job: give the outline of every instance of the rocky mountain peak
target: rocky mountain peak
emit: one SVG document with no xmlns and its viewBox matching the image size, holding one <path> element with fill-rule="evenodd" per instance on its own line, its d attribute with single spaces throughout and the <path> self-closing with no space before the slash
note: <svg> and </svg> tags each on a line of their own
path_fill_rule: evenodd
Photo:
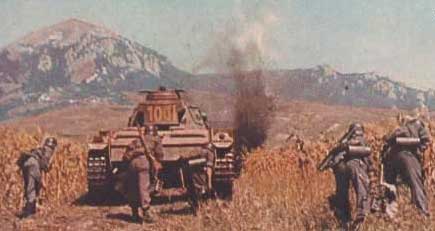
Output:
<svg viewBox="0 0 435 231">
<path fill-rule="evenodd" d="M 98 26 L 78 19 L 69 19 L 45 28 L 43 28 L 35 31 L 26 36 L 13 45 L 17 45 L 17 43 L 22 46 L 36 46 L 50 42 L 56 44 L 68 45 L 74 43 L 84 35 L 89 34 L 96 34 L 101 36 L 114 37 L 118 37 L 117 34 L 102 26 Z"/>
<path fill-rule="evenodd" d="M 8 116 L 10 109 L 24 107 L 26 111 L 33 111 L 33 103 L 49 102 L 49 106 L 84 100 L 90 97 L 96 97 L 117 102 L 121 100 L 123 92 L 155 87 L 163 83 L 174 84 L 173 76 L 187 75 L 173 66 L 166 57 L 153 50 L 143 46 L 103 27 L 76 19 L 70 19 L 35 31 L 0 51 L 0 107 L 0 119 Z"/>
</svg>

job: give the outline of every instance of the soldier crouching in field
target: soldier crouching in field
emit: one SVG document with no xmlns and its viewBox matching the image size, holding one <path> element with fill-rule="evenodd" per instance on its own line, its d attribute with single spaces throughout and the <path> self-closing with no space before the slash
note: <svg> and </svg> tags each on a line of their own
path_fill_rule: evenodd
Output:
<svg viewBox="0 0 435 231">
<path fill-rule="evenodd" d="M 145 138 L 133 140 L 131 144 L 128 147 L 123 159 L 128 162 L 128 169 L 125 176 L 120 179 L 125 181 L 126 188 L 124 194 L 132 210 L 132 217 L 134 221 L 141 223 L 142 221 L 139 215 L 139 208 L 141 208 L 144 222 L 153 223 L 153 218 L 149 212 L 151 200 L 151 196 L 150 195 L 152 191 L 151 181 L 154 169 L 154 176 L 161 167 L 156 157 L 162 155 L 161 143 L 157 142 L 156 141 L 153 127 L 147 127 L 147 135 Z"/>
<path fill-rule="evenodd" d="M 385 138 L 386 144 L 384 147 L 382 161 L 384 168 L 384 177 L 385 183 L 389 184 L 391 189 L 387 194 L 387 200 L 386 213 L 393 219 L 398 209 L 396 191 L 397 179 L 398 175 L 411 189 L 411 200 L 420 210 L 425 216 L 429 216 L 428 199 L 426 191 L 423 182 L 423 170 L 422 168 L 423 154 L 431 142 L 431 137 L 423 122 L 419 118 L 418 112 L 411 116 L 404 116 L 399 115 L 398 120 L 400 127 L 395 130 L 392 134 Z"/>
<path fill-rule="evenodd" d="M 33 149 L 29 152 L 22 152 L 18 160 L 17 164 L 20 168 L 22 172 L 24 183 L 24 195 L 25 205 L 22 212 L 19 216 L 21 218 L 25 218 L 36 213 L 36 207 L 37 199 L 40 193 L 40 189 L 44 186 L 42 182 L 42 171 L 48 172 L 51 160 L 56 148 L 57 144 L 57 140 L 53 137 L 49 137 L 44 140 L 43 146 Z"/>
<path fill-rule="evenodd" d="M 371 171 L 372 165 L 370 157 L 370 149 L 366 144 L 364 136 L 364 129 L 362 125 L 358 123 L 354 123 L 350 125 L 347 133 L 341 138 L 338 145 L 333 149 L 325 160 L 319 167 L 319 171 L 331 167 L 333 170 L 336 181 L 336 193 L 334 197 L 331 197 L 331 203 L 335 208 L 335 212 L 343 227 L 353 230 L 358 230 L 364 222 L 366 216 L 370 209 L 370 203 L 369 194 L 370 188 L 369 171 Z M 356 193 L 356 215 L 352 223 L 352 219 L 349 198 L 349 189 L 351 181 Z"/>
</svg>

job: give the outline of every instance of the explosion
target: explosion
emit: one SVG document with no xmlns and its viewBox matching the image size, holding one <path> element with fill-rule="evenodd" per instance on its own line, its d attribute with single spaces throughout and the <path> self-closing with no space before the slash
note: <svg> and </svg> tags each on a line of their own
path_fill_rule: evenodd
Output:
<svg viewBox="0 0 435 231">
<path fill-rule="evenodd" d="M 273 97 L 267 94 L 267 84 L 264 71 L 267 67 L 265 60 L 269 57 L 269 50 L 265 42 L 265 36 L 270 25 L 277 21 L 278 18 L 272 14 L 265 14 L 252 21 L 247 20 L 249 15 L 243 14 L 239 14 L 237 22 L 232 21 L 228 23 L 226 28 L 215 36 L 216 40 L 207 53 L 200 64 L 192 71 L 195 72 L 202 70 L 209 69 L 220 74 L 231 77 L 233 83 L 234 109 L 234 125 L 237 135 L 237 145 L 239 149 L 244 148 L 251 149 L 262 145 L 266 139 L 266 135 L 271 119 L 274 106 Z"/>
</svg>

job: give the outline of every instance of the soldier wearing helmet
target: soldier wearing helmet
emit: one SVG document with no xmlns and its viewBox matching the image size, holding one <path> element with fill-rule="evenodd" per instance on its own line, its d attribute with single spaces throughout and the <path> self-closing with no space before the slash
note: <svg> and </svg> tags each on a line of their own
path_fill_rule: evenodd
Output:
<svg viewBox="0 0 435 231">
<path fill-rule="evenodd" d="M 163 155 L 163 150 L 160 139 L 157 134 L 157 131 L 154 126 L 149 125 L 145 127 L 146 135 L 138 139 L 134 140 L 129 144 L 123 157 L 124 161 L 128 162 L 128 170 L 123 179 L 126 184 L 126 188 L 125 195 L 132 210 L 132 216 L 133 220 L 140 223 L 143 220 L 148 223 L 153 222 L 153 218 L 149 212 L 150 206 L 152 189 L 151 185 L 153 176 L 156 176 L 161 166 L 159 162 Z M 139 213 L 139 207 L 142 211 L 143 219 L 140 218 Z"/>
<path fill-rule="evenodd" d="M 335 208 L 335 213 L 343 226 L 348 227 L 350 226 L 354 230 L 358 229 L 364 221 L 367 214 L 370 208 L 369 191 L 369 171 L 371 168 L 370 152 L 353 152 L 350 147 L 366 147 L 366 142 L 364 136 L 364 127 L 359 123 L 352 123 L 347 132 L 340 141 L 339 146 L 343 147 L 340 152 L 344 152 L 341 159 L 333 168 L 332 166 L 336 181 L 336 193 L 331 202 Z M 356 193 L 356 215 L 354 221 L 351 222 L 352 219 L 349 198 L 349 190 L 350 184 L 351 182 Z"/>
<path fill-rule="evenodd" d="M 201 117 L 203 121 L 205 126 L 208 128 L 209 128 L 208 117 L 207 113 L 203 112 L 201 112 Z"/>
<path fill-rule="evenodd" d="M 389 199 L 386 207 L 386 211 L 389 216 L 393 218 L 397 211 L 397 198 L 395 185 L 397 185 L 397 177 L 399 176 L 408 184 L 411 189 L 411 200 L 425 216 L 429 216 L 428 199 L 426 191 L 423 182 L 423 170 L 422 168 L 423 154 L 431 142 L 431 137 L 424 123 L 420 120 L 418 111 L 414 111 L 410 114 L 404 116 L 399 113 L 398 120 L 399 127 L 392 132 L 389 136 L 385 137 L 385 143 L 382 161 L 384 165 L 384 181 L 391 186 L 393 190 L 389 190 Z"/>
<path fill-rule="evenodd" d="M 140 140 L 136 139 L 129 144 L 123 157 L 124 161 L 128 162 L 128 169 L 122 180 L 125 181 L 125 189 L 124 194 L 132 211 L 132 217 L 133 221 L 141 223 L 143 221 L 139 215 L 139 207 L 142 211 L 143 219 L 144 220 L 149 223 L 153 220 L 149 213 L 150 204 L 151 200 L 150 193 L 151 167 L 150 160 L 146 156 L 142 145 Z"/>
<path fill-rule="evenodd" d="M 17 162 L 22 172 L 24 183 L 24 196 L 25 204 L 20 215 L 20 218 L 25 218 L 31 215 L 36 213 L 36 204 L 40 191 L 43 186 L 42 181 L 42 172 L 48 172 L 49 170 L 51 160 L 57 146 L 57 139 L 53 137 L 47 137 L 43 142 L 42 146 L 31 150 L 27 152 L 22 152 Z"/>
</svg>

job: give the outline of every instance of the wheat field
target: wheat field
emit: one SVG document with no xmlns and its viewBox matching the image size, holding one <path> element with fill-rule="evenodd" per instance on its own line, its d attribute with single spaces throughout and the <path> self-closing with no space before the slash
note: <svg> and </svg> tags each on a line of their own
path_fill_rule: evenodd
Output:
<svg viewBox="0 0 435 231">
<path fill-rule="evenodd" d="M 41 191 L 40 203 L 49 206 L 57 206 L 71 201 L 77 198 L 86 188 L 86 160 L 85 145 L 78 144 L 64 139 L 58 139 L 59 144 L 52 162 L 51 168 L 48 174 L 43 174 L 45 189 Z M 2 169 L 0 176 L 0 189 L 3 193 L 0 196 L 1 203 L 0 209 L 8 209 L 15 210 L 23 204 L 22 198 L 23 192 L 22 177 L 21 172 L 16 164 L 16 162 L 21 152 L 37 147 L 46 135 L 40 130 L 32 134 L 6 128 L 0 128 L 0 157 L 0 169 Z"/>
<path fill-rule="evenodd" d="M 292 142 L 275 149 L 260 148 L 246 154 L 246 159 L 241 177 L 236 180 L 233 199 L 230 203 L 217 200 L 202 204 L 198 217 L 188 216 L 180 216 L 158 220 L 158 230 L 338 230 L 338 223 L 328 205 L 328 196 L 332 195 L 335 189 L 335 182 L 331 172 L 318 173 L 316 166 L 338 137 L 334 135 L 324 135 L 315 140 L 304 140 L 303 148 Z M 73 207 L 73 202 L 86 192 L 86 145 L 72 140 L 60 139 L 51 170 L 45 177 L 46 188 L 41 195 L 41 203 L 47 213 L 53 208 L 65 206 Z M 0 131 L 0 167 L 1 171 L 0 176 L 0 211 L 7 211 L 12 214 L 18 211 L 22 205 L 22 185 L 21 174 L 15 163 L 21 151 L 36 147 L 46 134 L 40 130 L 34 133 L 21 132 L 3 127 Z M 405 187 L 400 187 L 400 210 L 397 222 L 390 221 L 380 214 L 370 214 L 365 224 L 365 230 L 433 230 L 434 218 L 423 219 L 409 201 L 409 190 Z M 367 138 L 372 147 L 375 164 L 379 161 L 379 151 L 382 145 L 382 136 L 395 127 L 395 121 L 386 121 L 366 125 Z M 433 187 L 435 182 L 434 152 L 428 151 L 425 155 L 425 164 L 426 184 L 429 190 L 432 214 L 435 208 Z M 114 223 L 113 227 L 122 226 Z"/>
</svg>

